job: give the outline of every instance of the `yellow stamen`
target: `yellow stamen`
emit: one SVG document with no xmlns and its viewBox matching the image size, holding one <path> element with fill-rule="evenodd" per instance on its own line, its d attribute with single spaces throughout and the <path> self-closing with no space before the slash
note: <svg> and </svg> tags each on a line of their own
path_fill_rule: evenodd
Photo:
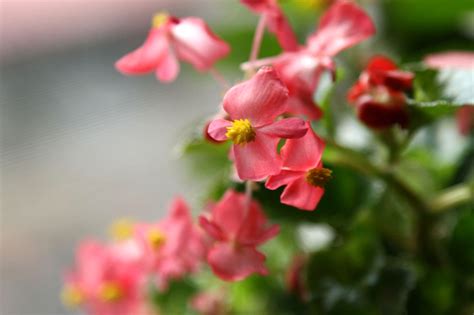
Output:
<svg viewBox="0 0 474 315">
<path fill-rule="evenodd" d="M 158 28 L 160 27 L 167 22 L 169 18 L 169 14 L 166 12 L 157 12 L 159 13 L 155 14 L 152 20 L 152 27 L 154 28 Z"/>
<path fill-rule="evenodd" d="M 232 126 L 227 127 L 227 131 L 226 135 L 228 139 L 231 139 L 234 143 L 239 145 L 248 143 L 255 140 L 256 134 L 249 120 L 247 119 L 238 119 L 233 121 Z"/>
<path fill-rule="evenodd" d="M 64 305 L 71 308 L 76 307 L 82 303 L 83 301 L 83 294 L 76 286 L 68 285 L 63 288 L 63 289 L 61 293 L 61 298 Z"/>
<path fill-rule="evenodd" d="M 159 229 L 155 228 L 152 228 L 148 233 L 147 237 L 150 244 L 152 248 L 156 250 L 163 246 L 166 241 L 166 237 Z"/>
<path fill-rule="evenodd" d="M 104 301 L 105 302 L 114 302 L 118 300 L 123 296 L 123 292 L 122 290 L 116 283 L 112 282 L 105 282 L 102 286 L 101 291 L 100 289 L 99 295 L 100 299 Z"/>
<path fill-rule="evenodd" d="M 133 234 L 134 222 L 129 219 L 123 218 L 118 220 L 117 220 L 113 223 L 109 229 L 109 233 L 112 239 L 118 241 L 129 239 Z"/>
<path fill-rule="evenodd" d="M 320 187 L 324 187 L 328 181 L 332 178 L 332 172 L 330 169 L 324 168 L 316 168 L 309 170 L 306 175 L 306 181 L 313 186 Z"/>
</svg>

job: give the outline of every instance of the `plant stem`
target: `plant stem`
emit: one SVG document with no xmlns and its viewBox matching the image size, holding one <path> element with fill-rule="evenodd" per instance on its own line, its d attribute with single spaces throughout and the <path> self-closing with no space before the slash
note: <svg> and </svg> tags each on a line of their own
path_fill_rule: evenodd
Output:
<svg viewBox="0 0 474 315">
<path fill-rule="evenodd" d="M 474 183 L 469 184 L 467 183 L 453 186 L 439 193 L 437 197 L 430 202 L 430 206 L 431 212 L 436 213 L 440 213 L 446 210 L 448 210 L 456 206 L 464 204 L 470 202 L 474 203 Z"/>
<path fill-rule="evenodd" d="M 257 58 L 259 53 L 262 40 L 266 24 L 266 15 L 262 14 L 260 17 L 254 36 L 250 55 L 249 59 L 249 63 L 252 64 Z M 254 71 L 253 66 L 251 70 L 252 72 Z"/>
<path fill-rule="evenodd" d="M 216 68 L 213 67 L 209 69 L 209 72 L 211 75 L 223 89 L 225 91 L 226 91 L 230 88 L 230 84 L 229 83 L 225 78 Z"/>
</svg>

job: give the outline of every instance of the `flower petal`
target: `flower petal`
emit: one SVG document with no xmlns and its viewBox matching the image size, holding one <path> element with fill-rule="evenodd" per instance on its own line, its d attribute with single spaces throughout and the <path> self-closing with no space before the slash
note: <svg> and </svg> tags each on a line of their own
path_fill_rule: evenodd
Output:
<svg viewBox="0 0 474 315">
<path fill-rule="evenodd" d="M 312 95 L 307 93 L 303 94 L 300 93 L 299 95 L 294 95 L 290 94 L 290 98 L 288 99 L 287 106 L 287 113 L 295 115 L 302 115 L 306 117 L 311 120 L 319 120 L 323 114 L 322 110 L 320 108 L 313 100 Z"/>
<path fill-rule="evenodd" d="M 288 139 L 281 150 L 281 155 L 283 162 L 283 167 L 297 171 L 306 171 L 317 166 L 321 159 L 323 151 L 325 145 L 322 139 L 317 136 L 312 129 L 308 121 L 307 123 L 308 129 L 306 135 L 298 139 Z"/>
<path fill-rule="evenodd" d="M 258 203 L 254 201 L 252 201 L 244 219 L 238 232 L 236 240 L 238 244 L 248 246 L 257 246 L 276 236 L 279 232 L 279 226 L 277 225 L 267 226 L 267 219 L 263 211 Z"/>
<path fill-rule="evenodd" d="M 174 40 L 175 48 L 180 59 L 181 59 L 190 63 L 198 70 L 205 71 L 212 67 L 215 62 L 227 55 L 230 51 L 229 45 L 213 33 L 208 26 L 201 18 L 189 17 L 179 20 L 179 22 L 172 27 L 171 32 Z"/>
<path fill-rule="evenodd" d="M 318 55 L 334 56 L 341 51 L 362 41 L 369 37 L 375 33 L 375 28 L 373 23 L 369 16 L 359 7 L 352 2 L 351 1 L 338 1 L 333 5 L 329 9 L 320 20 L 319 27 L 315 34 L 308 39 L 309 50 Z"/>
<path fill-rule="evenodd" d="M 207 234 L 216 240 L 221 241 L 227 240 L 226 239 L 225 235 L 222 231 L 217 225 L 212 222 L 211 222 L 205 217 L 200 215 L 199 219 L 199 223 L 202 229 L 206 231 Z"/>
<path fill-rule="evenodd" d="M 212 121 L 211 122 L 208 127 L 207 132 L 212 139 L 219 141 L 223 141 L 227 140 L 227 136 L 226 135 L 227 131 L 227 127 L 231 126 L 233 124 L 229 121 L 224 119 L 216 119 Z"/>
<path fill-rule="evenodd" d="M 136 75 L 145 74 L 154 71 L 169 49 L 169 43 L 166 36 L 166 28 L 152 28 L 142 46 L 121 58 L 115 64 L 116 69 L 123 74 L 128 75 Z"/>
<path fill-rule="evenodd" d="M 294 181 L 301 177 L 305 176 L 306 172 L 298 171 L 282 170 L 279 174 L 275 175 L 269 177 L 265 184 L 266 189 L 274 190 L 282 186 L 288 185 L 289 183 Z"/>
<path fill-rule="evenodd" d="M 305 135 L 308 129 L 305 121 L 299 118 L 289 118 L 283 119 L 277 121 L 273 123 L 260 128 L 258 130 L 263 133 L 270 136 L 284 138 L 288 139 L 295 138 L 300 138 Z"/>
<path fill-rule="evenodd" d="M 274 69 L 269 67 L 264 67 L 258 71 L 256 75 L 250 79 L 231 88 L 225 95 L 223 101 L 223 106 L 225 110 L 230 116 L 231 120 L 240 119 L 249 119 L 254 127 L 262 126 L 271 122 L 279 115 L 285 111 L 285 103 L 288 97 L 288 90 L 280 80 L 277 75 Z"/>
<path fill-rule="evenodd" d="M 275 6 L 275 8 L 267 13 L 268 25 L 269 30 L 276 35 L 278 41 L 281 47 L 286 51 L 294 51 L 298 50 L 298 44 L 296 36 L 294 32 L 284 14 L 279 7 Z"/>
<path fill-rule="evenodd" d="M 424 62 L 427 65 L 432 68 L 441 69 L 445 68 L 472 69 L 474 68 L 474 53 L 465 51 L 450 51 L 441 53 L 431 54 L 425 57 Z"/>
<path fill-rule="evenodd" d="M 237 247 L 229 243 L 217 243 L 209 252 L 207 257 L 209 265 L 210 265 L 214 273 L 222 279 L 229 281 L 238 281 L 243 279 L 254 273 L 264 275 L 268 274 L 268 271 L 264 264 L 265 256 L 252 247 Z"/>
<path fill-rule="evenodd" d="M 228 190 L 221 199 L 212 209 L 212 222 L 218 226 L 221 230 L 224 233 L 230 238 L 234 238 L 237 234 L 243 221 L 245 218 L 245 195 L 236 192 L 232 190 Z"/>
<path fill-rule="evenodd" d="M 157 67 L 156 71 L 156 75 L 157 79 L 165 83 L 174 81 L 179 73 L 180 67 L 179 63 L 172 49 L 168 48 L 164 53 Z"/>
<path fill-rule="evenodd" d="M 312 186 L 308 183 L 304 177 L 303 177 L 287 185 L 280 197 L 280 201 L 284 204 L 296 207 L 303 210 L 307 210 L 311 211 L 315 209 L 321 198 L 324 193 L 324 189 L 317 187 Z"/>
<path fill-rule="evenodd" d="M 256 136 L 254 141 L 243 145 L 233 145 L 233 150 L 236 168 L 239 177 L 243 180 L 250 180 L 257 181 L 263 179 L 268 176 L 276 174 L 280 172 L 281 164 L 281 159 L 277 152 L 277 146 L 280 139 L 266 135 L 257 131 Z"/>
</svg>

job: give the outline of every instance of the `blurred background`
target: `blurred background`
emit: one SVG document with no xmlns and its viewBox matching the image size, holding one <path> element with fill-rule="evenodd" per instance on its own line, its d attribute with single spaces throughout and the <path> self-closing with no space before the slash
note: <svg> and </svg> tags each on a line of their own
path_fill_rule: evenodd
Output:
<svg viewBox="0 0 474 315">
<path fill-rule="evenodd" d="M 222 90 L 212 77 L 195 73 L 190 66 L 185 66 L 177 81 L 169 85 L 159 84 L 152 75 L 134 78 L 121 76 L 112 66 L 116 60 L 139 45 L 145 39 L 153 13 L 164 9 L 178 16 L 194 15 L 204 18 L 219 35 L 231 43 L 233 51 L 228 61 L 217 65 L 231 82 L 239 80 L 238 64 L 247 58 L 257 18 L 234 0 L 0 0 L 0 13 L 1 195 L 1 274 L 0 313 L 7 315 L 44 315 L 67 314 L 58 297 L 62 273 L 72 263 L 75 244 L 85 237 L 104 237 L 108 225 L 119 216 L 153 221 L 162 216 L 170 199 L 177 194 L 183 195 L 190 203 L 196 205 L 206 186 L 206 177 L 193 177 L 180 159 L 179 144 L 191 133 L 198 129 L 204 119 L 215 112 L 220 100 Z M 474 29 L 474 4 L 469 0 L 401 0 L 383 1 L 362 1 L 377 23 L 379 35 L 369 44 L 403 61 L 415 61 L 430 52 L 448 49 L 473 49 Z M 317 0 L 287 0 L 282 2 L 302 39 L 314 28 L 315 18 L 329 1 Z M 275 39 L 266 35 L 262 54 L 271 55 L 279 51 Z M 351 80 L 358 74 L 348 75 Z M 368 49 L 367 45 L 357 49 Z"/>
</svg>

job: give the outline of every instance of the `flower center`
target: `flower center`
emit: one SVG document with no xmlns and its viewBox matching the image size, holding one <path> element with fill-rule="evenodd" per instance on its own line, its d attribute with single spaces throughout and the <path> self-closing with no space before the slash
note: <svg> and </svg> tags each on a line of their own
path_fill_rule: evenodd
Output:
<svg viewBox="0 0 474 315">
<path fill-rule="evenodd" d="M 169 14 L 166 12 L 157 12 L 159 13 L 155 14 L 152 20 L 152 27 L 154 28 L 158 28 L 162 26 L 167 22 L 169 18 Z"/>
<path fill-rule="evenodd" d="M 72 285 L 68 285 L 62 290 L 61 297 L 64 304 L 65 305 L 69 307 L 75 307 L 79 305 L 83 302 L 83 295 L 81 291 L 75 286 Z"/>
<path fill-rule="evenodd" d="M 163 246 L 166 240 L 166 236 L 158 229 L 156 228 L 154 228 L 150 230 L 147 235 L 148 241 L 152 248 L 156 250 Z"/>
<path fill-rule="evenodd" d="M 228 139 L 231 139 L 234 143 L 239 145 L 246 144 L 255 140 L 256 135 L 254 130 L 249 120 L 247 119 L 237 119 L 232 122 L 232 126 L 227 127 L 227 131 L 226 135 Z"/>
<path fill-rule="evenodd" d="M 113 282 L 105 282 L 102 286 L 102 287 L 99 293 L 100 299 L 104 301 L 105 302 L 114 302 L 118 300 L 123 296 L 123 292 L 119 285 L 117 283 Z"/>
<path fill-rule="evenodd" d="M 133 230 L 134 226 L 133 222 L 128 219 L 124 218 L 122 219 L 116 220 L 112 225 L 109 230 L 109 233 L 114 240 L 119 241 L 125 240 L 130 238 L 133 234 Z"/>
<path fill-rule="evenodd" d="M 316 168 L 309 170 L 306 175 L 306 181 L 311 185 L 317 187 L 324 187 L 328 181 L 332 178 L 332 172 L 330 169 L 324 168 Z"/>
</svg>

